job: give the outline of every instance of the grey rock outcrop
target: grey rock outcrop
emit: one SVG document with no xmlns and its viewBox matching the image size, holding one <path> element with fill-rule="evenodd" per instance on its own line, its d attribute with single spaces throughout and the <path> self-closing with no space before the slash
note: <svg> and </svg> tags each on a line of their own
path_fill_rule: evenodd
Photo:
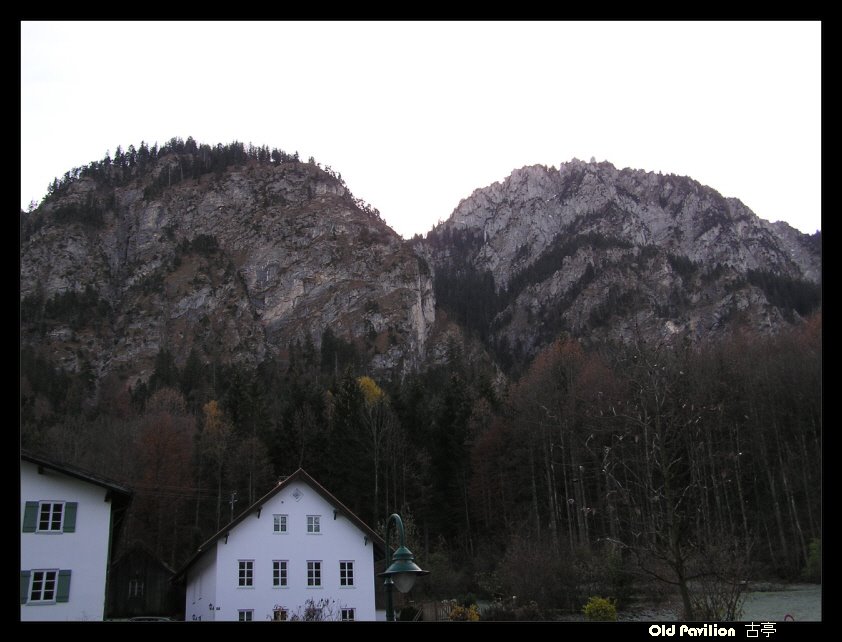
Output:
<svg viewBox="0 0 842 642">
<path fill-rule="evenodd" d="M 184 178 L 191 159 L 173 151 L 117 185 L 81 175 L 31 213 L 21 213 L 20 264 L 21 342 L 66 371 L 90 369 L 95 379 L 112 372 L 133 384 L 150 376 L 157 353 L 166 348 L 181 366 L 193 350 L 204 362 L 256 364 L 271 355 L 283 360 L 294 342 L 319 344 L 325 330 L 353 345 L 373 372 L 403 372 L 446 360 L 456 343 L 470 362 L 518 368 L 562 332 L 592 342 L 680 336 L 696 342 L 738 328 L 771 333 L 821 305 L 821 234 L 805 235 L 785 224 L 764 222 L 736 199 L 727 198 L 691 179 L 574 160 L 555 169 L 539 166 L 517 169 L 506 180 L 475 191 L 423 240 L 404 241 L 332 173 L 308 162 L 251 162 Z"/>
<path fill-rule="evenodd" d="M 158 175 L 180 159 L 174 155 L 159 160 L 156 174 L 121 188 L 103 188 L 85 177 L 71 184 L 67 194 L 50 200 L 30 216 L 20 250 L 22 308 L 35 317 L 22 319 L 22 341 L 50 354 L 56 365 L 74 371 L 86 360 L 99 376 L 114 370 L 131 378 L 147 378 L 158 350 L 167 348 L 181 364 L 193 348 L 205 359 L 255 364 L 271 353 L 282 358 L 291 342 L 313 340 L 317 346 L 325 329 L 354 344 L 376 369 L 390 370 L 414 367 L 423 359 L 435 308 L 430 270 L 380 218 L 360 207 L 341 181 L 316 166 L 304 163 L 252 164 L 184 181 L 161 190 L 150 189 Z M 68 322 L 68 313 L 44 314 L 59 301 L 75 306 L 82 300 L 96 302 L 109 313 L 88 323 Z M 63 217 L 74 208 L 102 213 L 93 223 Z"/>
<path fill-rule="evenodd" d="M 477 190 L 457 206 L 450 218 L 431 231 L 422 250 L 439 275 L 447 274 L 452 288 L 459 290 L 458 280 L 473 273 L 473 283 L 482 282 L 478 275 L 491 274 L 497 297 L 497 312 L 486 328 L 477 328 L 489 341 L 522 362 L 561 332 L 593 340 L 627 340 L 636 334 L 656 338 L 682 333 L 695 341 L 724 332 L 737 325 L 771 333 L 798 313 L 774 294 L 796 282 L 804 285 L 814 299 L 821 283 L 821 236 L 802 234 L 785 223 L 763 221 L 737 199 L 725 197 L 689 178 L 627 169 L 619 170 L 609 163 L 587 163 L 575 159 L 555 169 L 537 165 L 518 169 L 503 181 Z M 459 305 L 443 296 L 440 303 Z"/>
<path fill-rule="evenodd" d="M 512 275 L 526 267 L 546 250 L 559 236 L 592 233 L 626 240 L 637 246 L 653 245 L 696 262 L 717 263 L 736 267 L 741 270 L 763 269 L 814 282 L 821 281 L 821 258 L 810 238 L 782 222 L 772 223 L 762 220 L 737 199 L 723 197 L 714 190 L 688 178 L 627 169 L 619 170 L 609 163 L 588 163 L 575 159 L 555 169 L 537 165 L 516 170 L 504 181 L 476 191 L 459 204 L 442 228 L 479 230 L 484 242 L 473 263 L 491 271 L 498 287 L 506 287 Z"/>
</svg>

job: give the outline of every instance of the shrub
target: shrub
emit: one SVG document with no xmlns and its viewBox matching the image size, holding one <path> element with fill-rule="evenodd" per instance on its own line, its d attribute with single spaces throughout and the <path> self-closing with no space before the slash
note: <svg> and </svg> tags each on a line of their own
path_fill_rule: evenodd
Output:
<svg viewBox="0 0 842 642">
<path fill-rule="evenodd" d="M 200 234 L 193 239 L 190 246 L 193 251 L 203 256 L 207 257 L 211 256 L 219 250 L 219 246 L 216 237 L 212 235 Z"/>
<path fill-rule="evenodd" d="M 397 618 L 400 621 L 416 621 L 421 615 L 420 611 L 413 606 L 404 606 L 400 611 Z"/>
<path fill-rule="evenodd" d="M 582 610 L 587 620 L 592 621 L 617 621 L 617 612 L 614 600 L 595 596 L 592 596 Z"/>
<path fill-rule="evenodd" d="M 553 611 L 539 609 L 535 602 L 530 602 L 522 605 L 517 604 L 517 600 L 513 598 L 505 601 L 496 601 L 489 606 L 483 614 L 483 620 L 488 621 L 542 621 L 548 619 L 552 619 Z"/>
<path fill-rule="evenodd" d="M 716 539 L 716 544 L 709 544 L 700 548 L 701 555 L 696 572 L 699 576 L 691 588 L 691 600 L 694 618 L 707 621 L 738 621 L 742 618 L 745 586 L 744 578 L 748 577 L 748 564 L 738 542 L 729 539 L 724 535 L 719 535 Z"/>
<path fill-rule="evenodd" d="M 579 571 L 568 556 L 546 556 L 546 550 L 551 544 L 547 539 L 537 538 L 531 540 L 517 537 L 511 542 L 498 570 L 502 587 L 506 594 L 516 596 L 520 604 L 534 602 L 540 610 L 554 609 L 577 610 L 584 596 L 578 595 L 578 587 L 581 581 Z"/>
<path fill-rule="evenodd" d="M 805 581 L 817 583 L 821 583 L 822 550 L 821 539 L 817 538 L 813 538 L 808 547 L 808 555 L 805 566 L 802 572 L 802 576 Z"/>
<path fill-rule="evenodd" d="M 479 621 L 480 617 L 478 608 L 476 604 L 472 604 L 467 607 L 459 605 L 454 606 L 451 611 L 449 617 L 450 621 Z"/>
</svg>

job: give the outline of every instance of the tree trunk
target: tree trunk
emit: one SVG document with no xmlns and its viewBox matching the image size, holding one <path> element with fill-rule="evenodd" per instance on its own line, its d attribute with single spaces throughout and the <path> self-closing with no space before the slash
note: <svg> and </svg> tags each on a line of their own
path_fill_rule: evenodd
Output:
<svg viewBox="0 0 842 642">
<path fill-rule="evenodd" d="M 537 484 L 535 474 L 534 455 L 532 446 L 530 444 L 529 449 L 529 457 L 531 477 L 532 502 L 535 521 L 536 535 L 540 535 L 540 523 Z"/>
<path fill-rule="evenodd" d="M 222 495 L 222 471 L 220 466 L 218 471 L 217 482 L 217 517 L 217 525 L 216 527 L 218 531 L 221 527 L 221 517 Z"/>
</svg>

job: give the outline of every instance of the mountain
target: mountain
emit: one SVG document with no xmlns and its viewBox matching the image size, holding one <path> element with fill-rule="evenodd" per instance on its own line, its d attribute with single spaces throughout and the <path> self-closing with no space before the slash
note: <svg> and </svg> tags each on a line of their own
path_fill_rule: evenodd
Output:
<svg viewBox="0 0 842 642">
<path fill-rule="evenodd" d="M 254 366 L 270 355 L 283 361 L 295 343 L 323 348 L 321 359 L 354 360 L 375 372 L 404 373 L 444 359 L 455 343 L 474 361 L 496 359 L 506 370 L 517 370 L 562 332 L 588 342 L 683 336 L 697 342 L 741 328 L 768 334 L 821 306 L 821 235 L 807 236 L 782 223 L 764 222 L 736 199 L 728 199 L 691 179 L 574 160 L 556 169 L 538 166 L 517 169 L 504 181 L 475 191 L 423 239 L 403 240 L 329 168 L 274 150 L 233 145 L 212 147 L 174 139 L 160 149 L 141 146 L 66 173 L 37 210 L 20 213 L 21 344 L 64 371 L 87 372 L 96 380 L 111 372 L 131 382 L 148 379 L 162 350 L 181 367 L 192 352 L 200 363 L 233 363 Z"/>
<path fill-rule="evenodd" d="M 681 334 L 693 342 L 726 333 L 738 327 L 768 334 L 819 307 L 821 299 L 821 235 L 806 236 L 785 223 L 764 222 L 737 199 L 727 198 L 689 178 L 615 167 L 610 164 L 572 160 L 556 169 L 540 166 L 519 168 L 503 181 L 478 190 L 459 204 L 448 220 L 435 227 L 417 248 L 435 269 L 437 303 L 486 340 L 505 364 L 522 364 L 562 332 L 586 341 L 629 340 L 637 336 L 654 339 Z"/>
<path fill-rule="evenodd" d="M 254 365 L 270 354 L 283 359 L 292 343 L 322 342 L 326 330 L 333 346 L 356 354 L 375 369 L 397 370 L 418 366 L 435 316 L 431 273 L 421 258 L 366 204 L 353 197 L 337 174 L 287 156 L 265 159 L 237 144 L 224 150 L 174 141 L 141 164 L 136 160 L 76 170 L 34 212 L 21 214 L 21 342 L 49 356 L 54 365 L 73 372 L 87 366 L 97 378 L 111 371 L 133 380 L 149 378 L 159 351 L 168 350 L 180 366 L 194 350 L 202 362 L 218 361 Z"/>
</svg>

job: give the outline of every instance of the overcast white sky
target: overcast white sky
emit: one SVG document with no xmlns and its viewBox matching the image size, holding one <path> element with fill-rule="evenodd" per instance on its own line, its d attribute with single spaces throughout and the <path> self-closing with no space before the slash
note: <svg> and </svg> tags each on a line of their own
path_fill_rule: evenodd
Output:
<svg viewBox="0 0 842 642">
<path fill-rule="evenodd" d="M 21 24 L 21 208 L 41 199 L 53 178 L 130 144 L 164 142 L 175 136 L 213 145 L 236 140 L 299 152 L 339 171 L 354 194 L 378 208 L 387 222 L 404 237 L 426 232 L 476 189 L 506 178 L 515 168 L 533 164 L 558 165 L 573 158 L 607 160 L 618 166 L 687 175 L 743 202 L 763 219 L 784 221 L 809 234 L 821 228 L 821 26 L 819 22 L 647 23 L 419 22 L 405 23 L 209 22 L 61 23 L 29 22 Z"/>
</svg>

